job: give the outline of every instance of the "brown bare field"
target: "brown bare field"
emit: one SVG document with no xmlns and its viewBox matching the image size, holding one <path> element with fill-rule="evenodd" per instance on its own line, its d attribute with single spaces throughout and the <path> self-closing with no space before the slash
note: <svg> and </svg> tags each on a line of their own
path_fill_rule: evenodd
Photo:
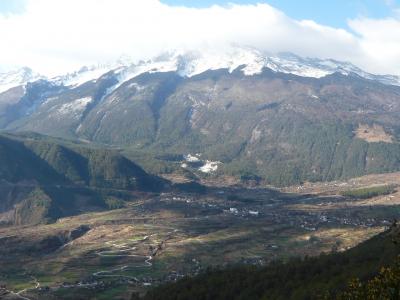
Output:
<svg viewBox="0 0 400 300">
<path fill-rule="evenodd" d="M 359 127 L 356 129 L 355 134 L 357 138 L 362 139 L 370 143 L 384 142 L 387 143 L 393 143 L 394 139 L 392 135 L 388 134 L 381 125 L 374 124 L 370 126 L 366 124 L 359 124 Z"/>
</svg>

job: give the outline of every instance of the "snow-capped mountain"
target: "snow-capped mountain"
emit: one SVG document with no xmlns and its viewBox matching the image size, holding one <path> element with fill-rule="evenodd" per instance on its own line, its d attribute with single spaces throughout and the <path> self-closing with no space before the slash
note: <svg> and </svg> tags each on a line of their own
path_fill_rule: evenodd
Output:
<svg viewBox="0 0 400 300">
<path fill-rule="evenodd" d="M 136 62 L 125 56 L 111 63 L 86 66 L 75 72 L 60 75 L 47 80 L 57 85 L 74 87 L 90 81 L 95 81 L 106 73 L 113 72 L 118 82 L 111 90 L 115 89 L 125 82 L 141 74 L 148 72 L 152 73 L 159 72 L 175 72 L 184 77 L 191 77 L 209 70 L 227 69 L 231 72 L 240 67 L 244 75 L 250 76 L 260 74 L 265 67 L 274 71 L 305 77 L 320 78 L 337 72 L 346 75 L 354 74 L 364 78 L 390 85 L 400 85 L 400 77 L 395 75 L 377 75 L 366 72 L 352 64 L 348 62 L 342 62 L 332 59 L 304 58 L 291 53 L 267 54 L 252 48 L 240 47 L 232 47 L 223 51 L 206 49 L 198 50 L 175 50 L 167 51 L 149 60 Z M 25 67 L 17 70 L 0 74 L 0 93 L 13 87 L 46 78 Z"/>
<path fill-rule="evenodd" d="M 169 51 L 162 54 L 149 60 L 132 63 L 132 60 L 127 59 L 121 60 L 111 64 L 88 67 L 83 68 L 77 72 L 57 77 L 53 80 L 67 86 L 76 86 L 88 81 L 95 80 L 106 73 L 113 71 L 118 76 L 119 85 L 128 80 L 140 74 L 148 72 L 152 73 L 157 72 L 176 72 L 183 77 L 191 77 L 202 73 L 209 70 L 227 69 L 231 72 L 240 67 L 242 72 L 248 76 L 256 75 L 262 72 L 265 67 L 277 72 L 292 74 L 304 77 L 309 77 L 320 78 L 336 72 L 346 75 L 354 74 L 367 79 L 378 81 L 385 84 L 394 85 L 400 85 L 400 77 L 393 75 L 377 75 L 366 72 L 348 62 L 342 62 L 331 59 L 303 58 L 291 53 L 280 53 L 272 55 L 263 53 L 255 49 L 239 47 L 233 47 L 225 51 L 201 50 L 190 51 L 176 50 Z"/>
<path fill-rule="evenodd" d="M 305 58 L 289 53 L 281 53 L 277 55 L 267 57 L 266 63 L 266 67 L 278 72 L 288 73 L 300 76 L 320 78 L 332 74 L 336 72 L 345 75 L 355 74 L 366 79 L 375 80 L 385 84 L 394 85 L 400 85 L 400 77 L 395 75 L 377 75 L 366 72 L 349 62 L 343 62 L 331 59 Z"/>
<path fill-rule="evenodd" d="M 176 163 L 188 172 L 211 173 L 238 172 L 246 178 L 266 178 L 273 183 L 296 183 L 300 180 L 330 180 L 348 176 L 400 169 L 398 157 L 400 136 L 400 87 L 381 83 L 400 85 L 398 77 L 369 74 L 351 64 L 328 59 L 303 58 L 289 53 L 272 55 L 248 48 L 233 47 L 222 52 L 209 50 L 181 51 L 168 51 L 149 60 L 133 62 L 129 58 L 106 64 L 85 67 L 76 72 L 26 84 L 25 89 L 19 88 L 0 94 L 0 129 L 12 132 L 30 132 L 70 139 L 122 147 L 127 146 L 144 150 L 160 151 L 160 154 L 180 154 L 196 153 L 196 157 L 188 157 Z M 31 82 L 35 77 L 30 70 L 23 70 L 3 77 L 3 82 L 9 86 Z M 341 72 L 328 78 L 323 77 L 335 72 Z"/>
<path fill-rule="evenodd" d="M 24 85 L 29 82 L 33 82 L 44 78 L 44 77 L 37 73 L 36 73 L 29 68 L 25 67 L 22 68 L 6 72 L 0 73 L 0 93 L 1 93 L 12 88 L 17 86 Z"/>
</svg>

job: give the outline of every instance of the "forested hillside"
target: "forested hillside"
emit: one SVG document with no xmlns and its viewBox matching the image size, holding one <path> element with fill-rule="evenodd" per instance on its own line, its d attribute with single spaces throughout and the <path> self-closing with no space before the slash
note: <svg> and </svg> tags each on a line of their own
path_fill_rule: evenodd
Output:
<svg viewBox="0 0 400 300">
<path fill-rule="evenodd" d="M 156 192 L 161 190 L 166 186 L 167 182 L 155 176 L 149 175 L 141 168 L 130 160 L 122 156 L 116 151 L 92 148 L 87 146 L 58 141 L 54 139 L 33 135 L 29 137 L 23 136 L 0 135 L 0 222 L 7 223 L 27 224 L 44 222 L 65 216 L 93 210 L 99 210 L 108 208 L 110 199 L 114 194 L 122 198 L 129 196 L 129 192 Z"/>
<path fill-rule="evenodd" d="M 96 80 L 70 87 L 58 86 L 46 81 L 40 81 L 29 84 L 24 92 L 16 88 L 0 94 L 0 127 L 12 131 L 31 131 L 53 136 L 120 147 L 145 154 L 153 152 L 155 156 L 200 154 L 202 159 L 220 162 L 214 174 L 234 175 L 238 178 L 257 177 L 272 185 L 288 185 L 308 181 L 332 180 L 357 176 L 364 174 L 391 172 L 400 169 L 399 121 L 397 116 L 400 111 L 400 88 L 364 78 L 351 73 L 347 75 L 336 73 L 320 78 L 311 78 L 276 72 L 265 67 L 261 73 L 246 77 L 240 67 L 232 71 L 226 69 L 210 70 L 191 77 L 183 77 L 175 72 L 145 72 L 118 84 L 117 76 L 112 70 Z M 71 169 L 71 176 L 85 177 L 85 175 Z"/>
<path fill-rule="evenodd" d="M 203 299 L 294 299 L 367 299 L 365 298 L 357 298 L 357 293 L 364 290 L 353 285 L 351 289 L 347 290 L 348 294 L 343 294 L 349 284 L 356 279 L 364 282 L 376 276 L 383 266 L 395 266 L 396 258 L 400 252 L 399 243 L 399 230 L 397 226 L 351 249 L 341 253 L 322 254 L 318 257 L 307 257 L 303 259 L 293 259 L 287 262 L 275 262 L 263 268 L 251 267 L 234 267 L 226 269 L 211 269 L 195 278 L 186 278 L 174 283 L 158 287 L 149 292 L 143 299 L 150 300 L 167 299 Z M 392 280 L 390 285 L 385 286 L 377 284 L 382 291 L 393 296 L 388 298 L 380 298 L 379 294 L 372 300 L 383 299 L 398 299 L 399 294 L 390 290 L 398 285 Z"/>
</svg>

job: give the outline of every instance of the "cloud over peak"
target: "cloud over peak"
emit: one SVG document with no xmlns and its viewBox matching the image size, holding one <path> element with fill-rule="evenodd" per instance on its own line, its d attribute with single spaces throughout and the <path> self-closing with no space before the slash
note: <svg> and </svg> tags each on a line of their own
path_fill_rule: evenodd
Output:
<svg viewBox="0 0 400 300">
<path fill-rule="evenodd" d="M 0 37 L 4 46 L 0 48 L 0 65 L 26 65 L 46 74 L 55 74 L 78 68 L 83 65 L 113 60 L 124 54 L 136 59 L 149 58 L 167 49 L 211 47 L 223 51 L 226 46 L 233 44 L 255 47 L 263 51 L 274 52 L 290 51 L 305 56 L 327 58 L 350 61 L 371 72 L 400 74 L 400 20 L 392 18 L 388 19 L 358 19 L 349 21 L 350 31 L 321 25 L 311 20 L 294 20 L 268 4 L 212 6 L 208 8 L 194 8 L 169 6 L 156 0 L 28 0 L 24 14 L 0 16 Z"/>
</svg>

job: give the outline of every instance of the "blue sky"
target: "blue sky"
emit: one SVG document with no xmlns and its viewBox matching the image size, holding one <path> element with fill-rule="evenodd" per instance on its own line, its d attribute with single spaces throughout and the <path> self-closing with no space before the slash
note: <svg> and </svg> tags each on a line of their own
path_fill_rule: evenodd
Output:
<svg viewBox="0 0 400 300">
<path fill-rule="evenodd" d="M 267 3 L 282 11 L 290 17 L 298 20 L 305 19 L 310 19 L 320 24 L 331 26 L 339 28 L 344 28 L 348 29 L 347 20 L 359 17 L 381 18 L 390 17 L 393 13 L 393 8 L 400 6 L 400 0 L 336 0 L 332 1 L 318 0 L 233 0 L 229 1 L 223 0 L 162 0 L 162 2 L 170 5 L 181 6 L 194 7 L 198 8 L 211 6 L 215 4 L 222 5 L 226 5 L 230 3 L 244 4 Z M 25 0 L 0 0 L 0 13 L 5 14 L 24 12 Z"/>
<path fill-rule="evenodd" d="M 284 12 L 290 17 L 296 19 L 310 19 L 320 24 L 336 27 L 347 28 L 347 20 L 362 16 L 373 18 L 383 18 L 391 16 L 393 8 L 400 4 L 399 0 L 322 0 L 233 0 L 229 1 L 221 0 L 200 0 L 196 1 L 184 0 L 162 0 L 162 2 L 172 5 L 180 5 L 192 7 L 206 7 L 214 4 L 225 5 L 231 2 L 241 4 L 253 4 L 262 2 L 267 3 Z"/>
<path fill-rule="evenodd" d="M 0 13 L 5 14 L 16 13 L 20 13 L 24 11 L 25 1 L 26 0 L 0 0 Z"/>
</svg>

